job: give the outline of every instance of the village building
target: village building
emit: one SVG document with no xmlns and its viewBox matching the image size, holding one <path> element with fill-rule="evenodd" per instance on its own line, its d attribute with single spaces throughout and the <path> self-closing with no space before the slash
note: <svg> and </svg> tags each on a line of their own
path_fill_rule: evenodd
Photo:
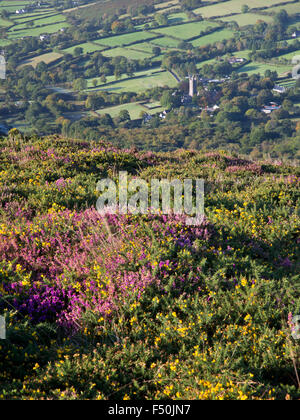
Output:
<svg viewBox="0 0 300 420">
<path fill-rule="evenodd" d="M 300 37 L 300 31 L 296 30 L 298 31 L 295 31 L 292 35 L 293 38 L 297 38 Z"/>
<path fill-rule="evenodd" d="M 282 94 L 286 92 L 286 88 L 284 86 L 276 85 L 275 85 L 273 89 L 273 91 L 278 93 Z"/>
<path fill-rule="evenodd" d="M 230 59 L 229 57 L 228 63 L 232 65 L 235 64 L 240 64 L 245 62 L 246 60 L 243 58 L 235 57 L 231 57 Z"/>
</svg>

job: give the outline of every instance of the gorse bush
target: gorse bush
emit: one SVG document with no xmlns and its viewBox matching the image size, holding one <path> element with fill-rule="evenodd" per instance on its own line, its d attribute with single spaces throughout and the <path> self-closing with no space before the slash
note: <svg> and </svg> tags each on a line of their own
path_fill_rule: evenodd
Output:
<svg viewBox="0 0 300 420">
<path fill-rule="evenodd" d="M 118 149 L 100 142 L 85 142 L 56 137 L 24 138 L 15 132 L 0 142 L 0 310 L 6 319 L 7 338 L 0 342 L 0 399 L 262 399 L 300 398 L 296 369 L 300 357 L 299 342 L 291 337 L 291 318 L 300 313 L 299 285 L 299 169 L 279 162 L 256 162 L 219 152 L 205 154 L 196 152 L 149 153 Z M 187 226 L 183 215 L 110 215 L 104 218 L 95 210 L 97 181 L 106 177 L 117 179 L 119 170 L 127 171 L 129 178 L 138 176 L 150 182 L 150 178 L 203 178 L 205 182 L 205 218 L 200 226 Z"/>
</svg>

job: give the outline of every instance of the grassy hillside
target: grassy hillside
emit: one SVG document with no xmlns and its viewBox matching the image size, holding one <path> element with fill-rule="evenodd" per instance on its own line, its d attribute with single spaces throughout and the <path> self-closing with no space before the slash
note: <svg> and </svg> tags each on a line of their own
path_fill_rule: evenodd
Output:
<svg viewBox="0 0 300 420">
<path fill-rule="evenodd" d="M 291 318 L 300 313 L 299 284 L 299 243 L 300 239 L 299 196 L 299 169 L 279 162 L 256 162 L 219 152 L 207 153 L 178 151 L 169 154 L 119 150 L 107 144 L 54 137 L 40 138 L 23 138 L 15 129 L 7 138 L 0 141 L 0 308 L 7 320 L 7 338 L 0 343 L 0 399 L 124 399 L 279 399 L 300 397 L 295 368 L 300 358 L 298 342 L 291 337 Z M 95 210 L 97 180 L 108 177 L 117 179 L 119 170 L 126 170 L 130 177 L 138 176 L 148 181 L 152 178 L 204 178 L 206 219 L 197 227 L 187 227 L 184 217 L 156 215 L 112 215 L 104 219 Z"/>
</svg>

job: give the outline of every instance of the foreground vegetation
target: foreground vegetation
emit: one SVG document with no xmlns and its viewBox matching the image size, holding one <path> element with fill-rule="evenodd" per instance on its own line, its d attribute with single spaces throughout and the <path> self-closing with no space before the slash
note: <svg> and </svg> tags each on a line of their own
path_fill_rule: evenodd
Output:
<svg viewBox="0 0 300 420">
<path fill-rule="evenodd" d="M 299 168 L 280 162 L 257 162 L 221 152 L 206 153 L 180 151 L 169 153 L 138 152 L 134 150 L 120 150 L 108 144 L 73 140 L 57 137 L 26 138 L 15 130 L 0 142 L 0 307 L 7 320 L 7 338 L 0 343 L 0 399 L 298 399 L 300 386 L 297 371 L 300 359 L 299 343 L 291 337 L 291 319 L 300 312 L 299 287 L 299 244 L 300 238 L 299 191 Z M 153 178 L 204 178 L 206 186 L 206 218 L 200 227 L 187 227 L 184 217 L 156 215 L 112 215 L 102 219 L 95 209 L 97 181 L 108 176 L 117 180 L 119 170 L 127 170 L 131 177 Z"/>
</svg>

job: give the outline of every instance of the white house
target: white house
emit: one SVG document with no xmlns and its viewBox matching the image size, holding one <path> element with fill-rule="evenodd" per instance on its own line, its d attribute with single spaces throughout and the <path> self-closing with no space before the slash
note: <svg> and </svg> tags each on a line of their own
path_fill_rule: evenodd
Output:
<svg viewBox="0 0 300 420">
<path fill-rule="evenodd" d="M 43 34 L 41 35 L 40 36 L 40 41 L 43 41 L 49 39 L 50 36 L 47 34 Z"/>
<path fill-rule="evenodd" d="M 243 58 L 236 57 L 232 57 L 227 61 L 231 64 L 244 63 L 245 59 Z"/>
<path fill-rule="evenodd" d="M 293 38 L 297 38 L 300 37 L 300 31 L 296 30 L 298 31 L 295 31 L 292 35 Z"/>
<path fill-rule="evenodd" d="M 282 94 L 286 92 L 286 88 L 282 86 L 278 85 L 275 85 L 273 89 L 273 91 L 278 93 Z"/>
</svg>

